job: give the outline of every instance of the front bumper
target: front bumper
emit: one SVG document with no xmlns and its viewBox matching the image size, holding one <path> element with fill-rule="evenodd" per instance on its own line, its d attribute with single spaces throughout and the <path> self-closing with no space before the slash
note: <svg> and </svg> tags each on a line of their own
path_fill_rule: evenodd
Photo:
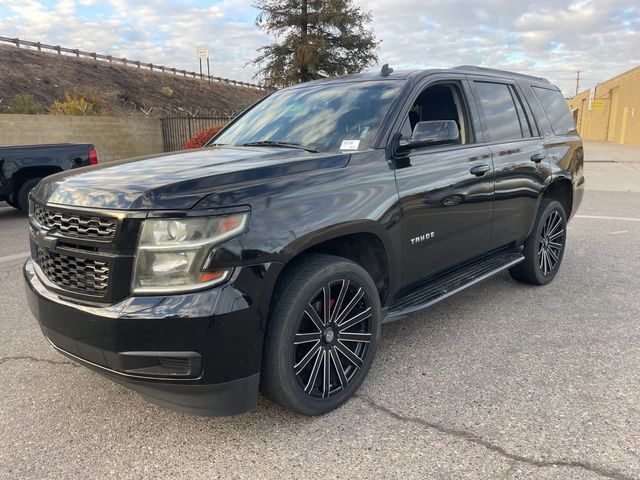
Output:
<svg viewBox="0 0 640 480">
<path fill-rule="evenodd" d="M 24 267 L 28 303 L 46 338 L 56 349 L 74 360 L 107 376 L 117 382 L 138 391 L 151 401 L 167 407 L 200 415 L 232 415 L 254 410 L 257 402 L 266 311 L 261 307 L 260 294 L 266 266 L 244 267 L 237 270 L 229 283 L 214 289 L 182 295 L 129 297 L 113 305 L 105 306 L 78 303 L 48 289 L 36 272 L 37 267 L 30 258 Z"/>
</svg>

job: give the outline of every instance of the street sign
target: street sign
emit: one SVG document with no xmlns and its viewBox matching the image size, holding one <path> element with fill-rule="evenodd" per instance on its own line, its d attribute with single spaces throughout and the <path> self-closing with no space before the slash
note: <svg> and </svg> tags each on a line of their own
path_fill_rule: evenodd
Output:
<svg viewBox="0 0 640 480">
<path fill-rule="evenodd" d="M 597 100 L 593 100 L 591 103 L 591 106 L 592 110 L 602 110 L 603 108 L 604 101 L 601 99 Z"/>
<path fill-rule="evenodd" d="M 199 60 L 200 72 L 200 78 L 204 80 L 203 73 L 203 69 L 202 67 L 203 59 L 206 59 L 207 67 L 207 79 L 211 82 L 210 69 L 209 51 L 208 47 L 197 47 L 197 56 Z"/>
</svg>

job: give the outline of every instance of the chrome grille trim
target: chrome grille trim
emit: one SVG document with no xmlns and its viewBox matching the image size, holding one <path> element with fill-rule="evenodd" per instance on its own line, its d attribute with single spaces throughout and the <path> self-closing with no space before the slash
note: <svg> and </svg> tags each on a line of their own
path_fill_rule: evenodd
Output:
<svg viewBox="0 0 640 480">
<path fill-rule="evenodd" d="M 42 271 L 49 281 L 63 289 L 75 291 L 87 294 L 104 296 L 107 292 L 109 281 L 110 268 L 107 262 L 81 258 L 52 252 L 38 245 L 37 250 L 37 263 Z"/>
<path fill-rule="evenodd" d="M 104 240 L 112 240 L 115 236 L 118 225 L 117 219 L 94 215 L 77 214 L 53 210 L 35 203 L 34 208 L 33 217 L 37 223 L 46 229 L 57 229 L 61 234 L 73 237 Z"/>
</svg>

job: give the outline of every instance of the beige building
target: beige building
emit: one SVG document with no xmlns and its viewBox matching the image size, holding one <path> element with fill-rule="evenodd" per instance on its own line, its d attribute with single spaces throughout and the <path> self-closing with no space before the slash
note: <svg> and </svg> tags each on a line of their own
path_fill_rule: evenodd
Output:
<svg viewBox="0 0 640 480">
<path fill-rule="evenodd" d="M 598 85 L 592 89 L 580 93 L 574 97 L 566 99 L 572 111 L 577 128 L 583 139 L 588 140 L 603 141 L 640 146 L 640 66 L 639 66 Z"/>
</svg>

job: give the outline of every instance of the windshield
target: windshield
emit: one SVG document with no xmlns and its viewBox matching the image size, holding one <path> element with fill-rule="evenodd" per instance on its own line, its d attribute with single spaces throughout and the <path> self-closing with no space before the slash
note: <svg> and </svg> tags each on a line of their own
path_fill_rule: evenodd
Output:
<svg viewBox="0 0 640 480">
<path fill-rule="evenodd" d="M 257 142 L 273 142 L 299 145 L 322 152 L 331 152 L 361 150 L 368 148 L 391 104 L 402 86 L 402 81 L 391 80 L 386 81 L 351 82 L 328 85 L 315 85 L 277 92 L 250 110 L 213 141 L 213 145 L 244 145 Z"/>
</svg>

